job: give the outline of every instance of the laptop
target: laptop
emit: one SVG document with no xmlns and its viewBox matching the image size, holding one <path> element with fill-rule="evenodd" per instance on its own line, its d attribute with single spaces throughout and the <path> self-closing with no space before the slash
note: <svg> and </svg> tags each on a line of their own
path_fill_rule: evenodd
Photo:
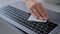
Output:
<svg viewBox="0 0 60 34">
<path fill-rule="evenodd" d="M 46 21 L 48 22 L 43 22 L 29 21 L 27 20 L 31 15 L 28 11 L 24 2 L 22 2 L 18 1 L 18 2 L 13 3 L 4 7 L 0 8 L 0 17 L 5 20 L 9 23 L 13 25 L 15 27 L 22 30 L 27 34 L 60 34 L 60 13 L 57 13 L 53 11 L 46 9 L 47 12 L 50 18 L 50 19 Z"/>
</svg>

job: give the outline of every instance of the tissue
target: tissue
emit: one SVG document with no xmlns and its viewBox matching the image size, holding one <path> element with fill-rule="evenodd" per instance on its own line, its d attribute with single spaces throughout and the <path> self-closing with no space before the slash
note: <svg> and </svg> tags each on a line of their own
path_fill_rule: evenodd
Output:
<svg viewBox="0 0 60 34">
<path fill-rule="evenodd" d="M 47 19 L 43 20 L 42 20 L 35 18 L 32 14 L 28 19 L 28 21 L 32 21 L 41 22 L 47 22 Z"/>
</svg>

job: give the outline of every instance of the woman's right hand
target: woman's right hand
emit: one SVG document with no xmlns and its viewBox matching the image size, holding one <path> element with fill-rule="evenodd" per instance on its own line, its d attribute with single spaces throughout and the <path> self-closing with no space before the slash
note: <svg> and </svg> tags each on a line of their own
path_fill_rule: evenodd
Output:
<svg viewBox="0 0 60 34">
<path fill-rule="evenodd" d="M 32 14 L 37 18 L 40 19 L 47 19 L 48 18 L 48 14 L 46 13 L 44 8 L 42 4 L 41 3 L 34 0 L 25 0 L 25 2 L 27 6 L 27 7 L 31 13 Z"/>
</svg>

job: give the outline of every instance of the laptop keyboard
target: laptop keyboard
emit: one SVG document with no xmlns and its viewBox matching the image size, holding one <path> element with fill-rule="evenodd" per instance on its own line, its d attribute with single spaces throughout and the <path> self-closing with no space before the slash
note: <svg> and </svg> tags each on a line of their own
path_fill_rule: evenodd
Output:
<svg viewBox="0 0 60 34">
<path fill-rule="evenodd" d="M 42 22 L 29 21 L 26 20 L 29 18 L 30 14 L 25 12 L 21 10 L 8 5 L 9 6 L 4 7 L 0 9 L 0 14 L 1 14 L 11 19 L 24 26 L 27 28 L 28 28 L 33 31 L 39 34 L 47 34 L 52 31 L 52 30 L 58 26 L 58 25 L 52 22 L 48 21 L 46 23 Z"/>
</svg>

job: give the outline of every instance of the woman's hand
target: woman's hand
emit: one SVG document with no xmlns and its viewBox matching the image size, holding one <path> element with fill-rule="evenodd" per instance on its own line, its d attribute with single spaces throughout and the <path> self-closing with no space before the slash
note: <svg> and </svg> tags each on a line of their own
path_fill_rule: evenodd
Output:
<svg viewBox="0 0 60 34">
<path fill-rule="evenodd" d="M 47 13 L 46 13 L 44 8 L 41 3 L 34 0 L 25 0 L 25 2 L 27 6 L 27 7 L 31 13 L 32 14 L 37 18 L 40 19 L 47 19 L 48 17 Z"/>
</svg>

